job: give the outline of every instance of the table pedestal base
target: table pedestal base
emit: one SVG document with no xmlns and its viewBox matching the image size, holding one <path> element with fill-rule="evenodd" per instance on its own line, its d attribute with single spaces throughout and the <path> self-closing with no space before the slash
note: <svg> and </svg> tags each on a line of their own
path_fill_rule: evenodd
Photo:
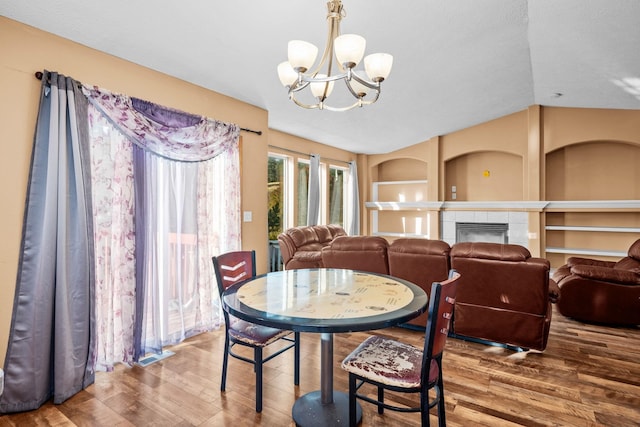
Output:
<svg viewBox="0 0 640 427">
<path fill-rule="evenodd" d="M 321 396 L 321 391 L 318 390 L 304 395 L 297 399 L 293 407 L 292 414 L 296 426 L 305 427 L 349 426 L 349 401 L 347 393 L 336 391 L 333 392 L 333 402 L 329 403 L 322 403 Z M 362 418 L 362 409 L 359 403 L 356 401 L 356 413 L 357 423 L 359 424 Z"/>
</svg>

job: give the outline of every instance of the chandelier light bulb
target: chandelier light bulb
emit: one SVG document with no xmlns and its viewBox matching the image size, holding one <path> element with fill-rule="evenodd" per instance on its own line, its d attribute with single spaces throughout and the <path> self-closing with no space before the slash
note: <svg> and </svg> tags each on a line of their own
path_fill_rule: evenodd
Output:
<svg viewBox="0 0 640 427">
<path fill-rule="evenodd" d="M 350 85 L 353 90 L 359 98 L 364 98 L 368 93 L 370 89 L 366 86 L 362 84 L 358 81 L 356 79 L 352 78 L 350 81 Z M 363 78 L 360 73 L 353 72 L 353 74 L 357 74 L 358 77 Z"/>
<path fill-rule="evenodd" d="M 365 70 L 370 79 L 375 82 L 381 82 L 387 78 L 390 73 L 393 61 L 393 56 L 385 53 L 376 53 L 367 56 L 364 60 Z"/>
<path fill-rule="evenodd" d="M 314 82 L 310 84 L 310 89 L 313 95 L 317 98 L 323 100 L 330 95 L 333 90 L 334 84 L 333 80 L 328 82 Z M 317 74 L 314 78 L 319 79 L 325 78 L 328 76 L 325 74 Z M 326 89 L 326 96 L 325 93 L 325 87 Z"/>
<path fill-rule="evenodd" d="M 298 76 L 297 72 L 293 69 L 291 65 L 288 61 L 284 61 L 278 65 L 277 69 L 279 78 L 283 86 L 289 87 L 297 80 Z"/>
<path fill-rule="evenodd" d="M 299 40 L 291 40 L 288 44 L 288 61 L 293 69 L 298 72 L 306 72 L 314 63 L 319 49 L 311 43 Z"/>
<path fill-rule="evenodd" d="M 366 46 L 366 41 L 364 37 L 354 34 L 345 34 L 337 37 L 334 41 L 334 48 L 336 57 L 339 63 L 348 68 L 354 68 L 363 58 Z"/>
</svg>

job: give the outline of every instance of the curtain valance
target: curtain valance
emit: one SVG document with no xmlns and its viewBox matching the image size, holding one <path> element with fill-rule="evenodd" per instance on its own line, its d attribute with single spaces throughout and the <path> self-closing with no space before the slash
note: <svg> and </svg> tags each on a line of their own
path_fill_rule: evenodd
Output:
<svg viewBox="0 0 640 427">
<path fill-rule="evenodd" d="M 120 94 L 115 94 L 100 88 L 83 86 L 83 92 L 91 103 L 100 111 L 135 144 L 146 150 L 172 160 L 192 162 L 208 160 L 237 144 L 240 128 L 236 125 L 182 112 L 168 107 L 162 107 L 152 103 Z"/>
</svg>

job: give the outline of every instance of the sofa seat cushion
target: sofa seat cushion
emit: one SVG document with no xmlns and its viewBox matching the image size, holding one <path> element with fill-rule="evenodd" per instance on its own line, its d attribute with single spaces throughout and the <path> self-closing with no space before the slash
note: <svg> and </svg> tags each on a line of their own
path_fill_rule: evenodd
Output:
<svg viewBox="0 0 640 427">
<path fill-rule="evenodd" d="M 578 265 L 571 267 L 571 273 L 587 278 L 604 281 L 612 282 L 625 285 L 640 285 L 640 274 L 634 271 L 612 268 L 589 265 Z"/>
</svg>

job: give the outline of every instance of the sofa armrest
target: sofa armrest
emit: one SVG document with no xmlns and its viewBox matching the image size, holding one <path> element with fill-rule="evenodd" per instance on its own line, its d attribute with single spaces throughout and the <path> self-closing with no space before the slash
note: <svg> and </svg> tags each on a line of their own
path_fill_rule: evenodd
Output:
<svg viewBox="0 0 640 427">
<path fill-rule="evenodd" d="M 292 259 L 296 251 L 295 245 L 294 245 L 292 240 L 287 234 L 281 233 L 277 238 L 279 243 L 281 254 L 283 260 L 283 264 L 286 265 L 290 259 Z"/>
<path fill-rule="evenodd" d="M 571 267 L 579 265 L 583 265 L 596 266 L 613 268 L 616 262 L 597 260 L 588 258 L 576 257 L 569 257 L 567 261 L 567 266 Z"/>
<path fill-rule="evenodd" d="M 633 271 L 623 270 L 600 266 L 592 265 L 576 265 L 571 268 L 571 272 L 579 276 L 596 280 L 611 282 L 626 285 L 640 285 L 640 274 Z"/>
<path fill-rule="evenodd" d="M 549 301 L 552 303 L 556 303 L 560 298 L 561 292 L 560 294 L 560 289 L 558 285 L 555 280 L 551 279 L 549 279 L 549 288 L 548 292 L 549 296 Z"/>
</svg>

